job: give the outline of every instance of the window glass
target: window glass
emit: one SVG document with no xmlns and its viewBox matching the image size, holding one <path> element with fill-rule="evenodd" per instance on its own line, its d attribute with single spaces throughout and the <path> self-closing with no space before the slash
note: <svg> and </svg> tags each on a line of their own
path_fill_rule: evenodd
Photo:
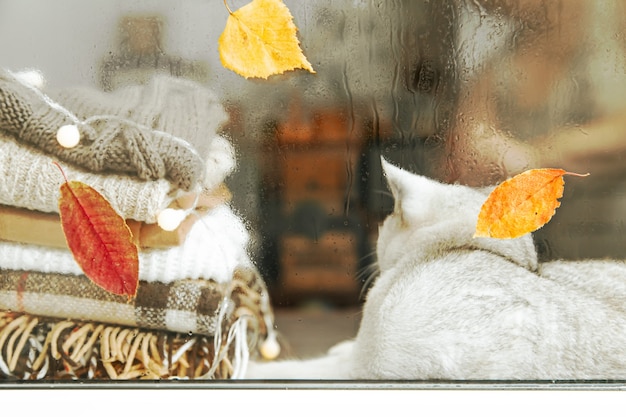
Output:
<svg viewBox="0 0 626 417">
<path fill-rule="evenodd" d="M 554 217 L 532 235 L 540 262 L 622 259 L 626 250 L 626 184 L 624 180 L 626 93 L 625 9 L 621 1 L 447 0 L 433 2 L 360 0 L 284 1 L 297 27 L 297 40 L 315 72 L 298 69 L 264 79 L 244 77 L 222 66 L 218 45 L 230 13 L 248 4 L 243 0 L 76 1 L 0 0 L 0 153 L 1 163 L 0 240 L 3 262 L 0 266 L 0 380 L 169 379 L 242 378 L 249 361 L 320 356 L 338 342 L 356 337 L 379 270 L 376 251 L 380 223 L 400 209 L 387 184 L 380 157 L 405 170 L 448 184 L 490 188 L 531 168 L 557 168 L 589 177 L 568 177 Z M 57 161 L 68 181 L 77 180 L 99 190 L 127 224 L 138 251 L 133 261 L 139 266 L 137 291 L 112 295 L 110 287 L 129 285 L 116 274 L 96 285 L 75 257 L 77 251 L 95 247 L 85 256 L 95 270 L 122 268 L 105 240 L 98 247 L 83 229 L 68 231 L 62 220 L 76 228 L 82 224 L 75 207 L 87 205 L 85 221 L 95 219 L 100 206 L 71 193 L 67 219 L 58 198 L 65 179 L 51 161 Z M 77 125 L 81 142 L 75 149 L 56 144 L 57 130 L 64 125 Z M 173 230 L 158 225 L 159 215 L 169 208 Z"/>
</svg>

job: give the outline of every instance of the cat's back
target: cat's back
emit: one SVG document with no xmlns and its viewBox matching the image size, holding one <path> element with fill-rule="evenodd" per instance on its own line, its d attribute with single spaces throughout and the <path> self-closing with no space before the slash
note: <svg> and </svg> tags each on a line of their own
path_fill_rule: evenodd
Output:
<svg viewBox="0 0 626 417">
<path fill-rule="evenodd" d="M 559 260 L 544 263 L 540 265 L 539 274 L 544 278 L 552 281 L 569 290 L 575 290 L 584 294 L 590 298 L 599 300 L 617 310 L 626 313 L 626 262 L 621 260 L 603 259 L 596 259 L 592 260 L 570 261 Z"/>
<path fill-rule="evenodd" d="M 560 280 L 557 265 L 547 267 L 553 275 L 546 278 L 497 254 L 484 250 L 458 249 L 426 262 L 414 262 L 408 257 L 395 267 L 383 273 L 369 294 L 355 348 L 357 373 L 384 378 L 437 379 L 511 379 L 584 378 L 626 376 L 626 357 L 621 348 L 626 341 L 626 314 L 601 297 L 589 297 L 587 289 L 568 280 Z M 622 283 L 619 289 L 626 297 L 626 287 Z"/>
</svg>

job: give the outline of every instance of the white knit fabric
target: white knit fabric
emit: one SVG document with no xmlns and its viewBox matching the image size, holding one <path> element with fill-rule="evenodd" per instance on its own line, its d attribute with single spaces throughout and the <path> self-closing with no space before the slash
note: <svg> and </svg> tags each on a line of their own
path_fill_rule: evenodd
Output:
<svg viewBox="0 0 626 417">
<path fill-rule="evenodd" d="M 206 170 L 204 178 L 204 187 L 209 190 L 213 189 L 223 182 L 227 176 L 231 174 L 236 169 L 236 157 L 234 149 L 231 143 L 226 139 L 220 136 L 215 136 L 205 150 L 206 158 Z"/>
<path fill-rule="evenodd" d="M 183 245 L 165 249 L 150 249 L 139 252 L 139 277 L 140 281 L 167 283 L 186 278 L 197 279 L 201 278 L 212 279 L 218 282 L 230 282 L 237 266 L 251 264 L 246 249 L 249 238 L 248 231 L 239 217 L 226 205 L 220 205 L 205 215 L 194 224 Z M 21 270 L 29 270 L 47 273 L 73 274 L 78 275 L 83 273 L 69 250 L 0 241 L 0 269 Z"/>
<path fill-rule="evenodd" d="M 53 165 L 54 159 L 43 153 L 18 143 L 0 132 L 0 204 L 45 212 L 58 212 L 59 187 L 64 180 L 58 168 Z M 155 223 L 158 214 L 178 197 L 177 191 L 167 180 L 143 181 L 135 177 L 112 174 L 102 175 L 92 173 L 70 165 L 62 164 L 68 179 L 84 182 L 97 190 L 110 202 L 112 206 L 123 218 Z M 213 187 L 222 182 L 235 166 L 234 153 L 229 142 L 224 138 L 216 137 L 212 143 L 209 154 L 216 161 L 211 164 L 212 171 L 207 172 L 206 184 Z"/>
</svg>

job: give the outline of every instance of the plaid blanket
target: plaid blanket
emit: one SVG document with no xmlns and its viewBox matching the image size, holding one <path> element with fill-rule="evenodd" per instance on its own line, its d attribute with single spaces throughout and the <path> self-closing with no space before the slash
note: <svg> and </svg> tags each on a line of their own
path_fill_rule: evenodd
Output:
<svg viewBox="0 0 626 417">
<path fill-rule="evenodd" d="M 28 313 L 41 316 L 101 322 L 150 329 L 207 335 L 214 335 L 219 314 L 230 318 L 235 309 L 243 306 L 260 321 L 264 321 L 264 317 L 271 313 L 259 302 L 266 290 L 260 276 L 252 269 L 238 269 L 231 283 L 219 283 L 209 279 L 178 280 L 171 283 L 150 282 L 140 281 L 136 297 L 130 301 L 126 297 L 112 294 L 100 288 L 85 276 L 43 273 L 31 271 L 0 270 L 0 310 Z"/>
</svg>

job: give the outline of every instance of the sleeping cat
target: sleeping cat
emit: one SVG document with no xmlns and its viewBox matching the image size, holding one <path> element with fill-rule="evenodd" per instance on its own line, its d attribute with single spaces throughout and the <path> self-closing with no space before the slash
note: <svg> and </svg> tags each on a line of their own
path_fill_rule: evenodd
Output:
<svg viewBox="0 0 626 417">
<path fill-rule="evenodd" d="M 626 379 L 626 263 L 607 261 L 539 263 L 531 235 L 505 240 L 473 237 L 478 213 L 489 191 L 444 184 L 407 172 L 383 160 L 382 165 L 395 200 L 394 212 L 380 226 L 377 248 L 379 275 L 368 294 L 363 310 L 362 322 L 356 338 L 331 348 L 327 355 L 316 359 L 250 363 L 246 377 L 253 379 L 343 379 L 478 380 Z"/>
</svg>

